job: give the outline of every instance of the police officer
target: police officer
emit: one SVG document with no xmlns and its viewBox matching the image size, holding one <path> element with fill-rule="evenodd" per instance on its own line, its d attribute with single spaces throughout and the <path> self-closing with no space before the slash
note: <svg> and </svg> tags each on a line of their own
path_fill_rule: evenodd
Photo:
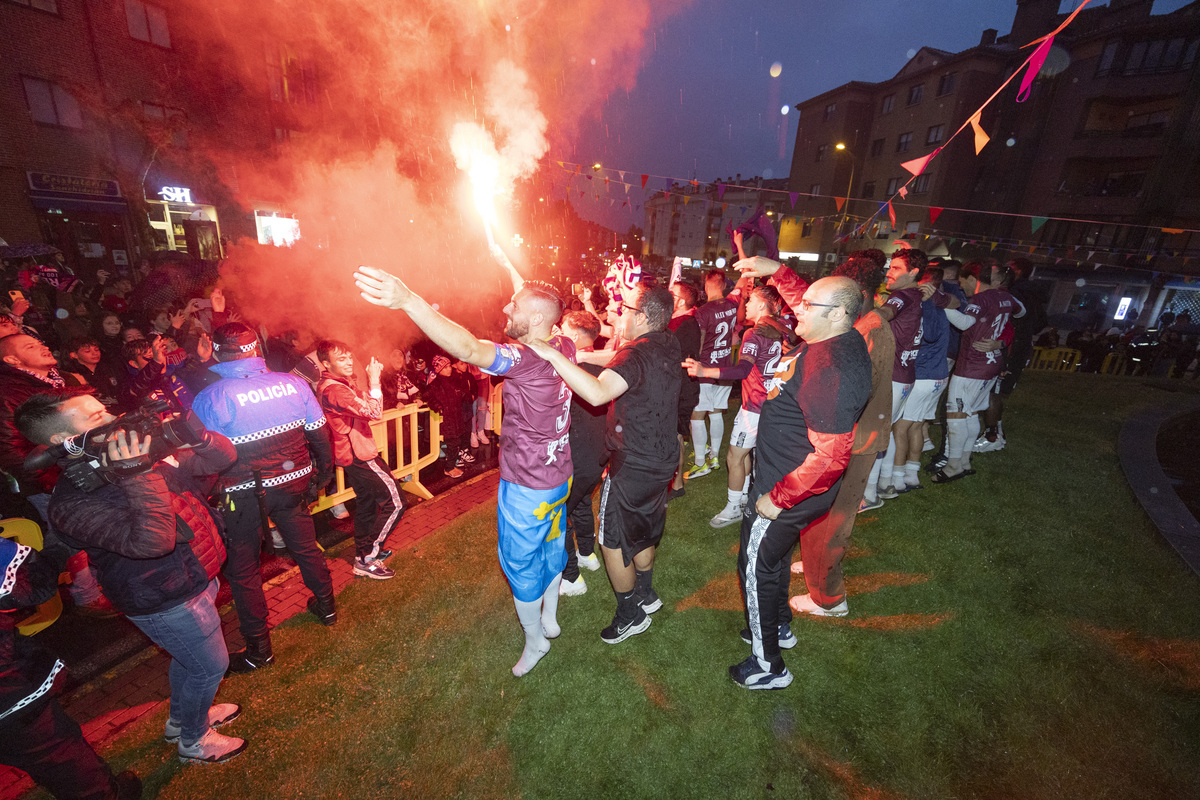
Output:
<svg viewBox="0 0 1200 800">
<path fill-rule="evenodd" d="M 207 427 L 228 436 L 238 451 L 238 461 L 221 475 L 228 541 L 225 574 L 231 587 L 246 648 L 230 655 L 230 672 L 249 673 L 273 662 L 259 557 L 261 544 L 263 511 L 275 522 L 300 571 L 305 584 L 313 594 L 307 608 L 326 626 L 336 622 L 333 581 L 316 539 L 308 504 L 333 475 L 332 450 L 324 414 L 309 385 L 296 375 L 268 371 L 254 331 L 242 323 L 228 323 L 214 331 L 213 346 L 217 364 L 211 368 L 223 378 L 199 392 L 192 408 Z"/>
</svg>

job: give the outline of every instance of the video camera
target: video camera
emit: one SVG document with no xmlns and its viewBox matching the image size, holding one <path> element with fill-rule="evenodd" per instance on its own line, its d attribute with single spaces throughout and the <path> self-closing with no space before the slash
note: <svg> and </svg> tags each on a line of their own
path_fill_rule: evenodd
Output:
<svg viewBox="0 0 1200 800">
<path fill-rule="evenodd" d="M 182 448 L 203 443 L 206 429 L 196 416 L 189 410 L 171 412 L 172 404 L 162 400 L 149 400 L 136 410 L 128 412 L 110 422 L 68 439 L 43 451 L 35 451 L 26 459 L 25 468 L 34 471 L 47 468 L 64 459 L 70 462 L 63 466 L 62 475 L 82 491 L 91 492 L 108 483 L 117 483 L 121 478 L 146 473 L 158 462 Z M 150 435 L 152 442 L 150 451 L 145 455 L 109 462 L 107 458 L 109 439 L 122 429 L 128 434 L 135 431 L 141 440 Z"/>
</svg>

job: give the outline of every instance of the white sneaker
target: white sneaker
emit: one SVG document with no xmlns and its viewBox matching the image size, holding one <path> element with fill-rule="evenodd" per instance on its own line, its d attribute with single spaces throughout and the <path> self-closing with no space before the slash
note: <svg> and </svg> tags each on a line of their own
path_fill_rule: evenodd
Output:
<svg viewBox="0 0 1200 800">
<path fill-rule="evenodd" d="M 929 439 L 924 439 L 922 448 L 922 452 L 927 452 L 932 451 L 936 449 L 934 443 Z"/>
<path fill-rule="evenodd" d="M 331 512 L 335 519 L 347 519 L 350 515 L 343 502 L 331 507 Z"/>
<path fill-rule="evenodd" d="M 241 738 L 223 736 L 210 728 L 196 743 L 189 745 L 180 740 L 178 747 L 178 754 L 180 761 L 187 763 L 222 763 L 231 759 L 246 749 L 247 742 Z"/>
<path fill-rule="evenodd" d="M 559 596 L 580 596 L 586 593 L 587 587 L 582 575 L 581 575 L 574 581 L 560 580 Z"/>
<path fill-rule="evenodd" d="M 728 505 L 724 508 L 710 520 L 710 526 L 714 528 L 722 528 L 740 522 L 742 515 L 742 510 L 740 504 L 735 506 Z"/>
<path fill-rule="evenodd" d="M 848 604 L 845 599 L 831 609 L 825 609 L 814 602 L 808 594 L 790 597 L 789 604 L 792 610 L 797 613 L 818 616 L 843 617 L 848 614 Z"/>
<path fill-rule="evenodd" d="M 241 713 L 240 705 L 229 703 L 215 704 L 209 709 L 207 717 L 210 728 L 219 728 L 235 720 Z M 164 739 L 167 743 L 177 743 L 182 735 L 181 726 L 172 719 L 168 719 L 165 726 Z"/>
<path fill-rule="evenodd" d="M 479 446 L 479 441 L 477 433 L 472 432 L 470 439 L 470 447 L 476 450 Z"/>
<path fill-rule="evenodd" d="M 600 567 L 600 562 L 595 553 L 590 554 L 587 556 L 577 553 L 577 561 L 579 567 L 592 571 L 597 571 Z"/>
</svg>

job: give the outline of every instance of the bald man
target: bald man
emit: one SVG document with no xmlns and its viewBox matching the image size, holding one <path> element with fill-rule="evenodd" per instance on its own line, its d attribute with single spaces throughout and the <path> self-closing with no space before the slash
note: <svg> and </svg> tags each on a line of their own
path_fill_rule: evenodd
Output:
<svg viewBox="0 0 1200 800">
<path fill-rule="evenodd" d="M 796 640 L 790 630 L 791 612 L 788 605 L 789 563 L 798 538 L 813 523 L 829 511 L 854 447 L 854 426 L 865 405 L 871 389 L 871 361 L 864 339 L 853 327 L 864 300 L 859 285 L 847 277 L 826 277 L 810 285 L 777 262 L 761 257 L 740 260 L 736 267 L 748 276 L 768 277 L 797 315 L 796 333 L 803 340 L 784 354 L 767 386 L 768 394 L 761 411 L 756 469 L 742 528 L 738 563 L 753 654 L 728 670 L 732 679 L 746 689 L 783 689 L 793 680 L 783 661 L 780 648 L 795 646 Z"/>
<path fill-rule="evenodd" d="M 563 516 L 573 470 L 568 434 L 572 393 L 549 362 L 519 342 L 499 344 L 477 338 L 464 328 L 440 314 L 396 277 L 374 267 L 360 266 L 355 274 L 356 283 L 367 302 L 402 311 L 434 342 L 452 357 L 480 367 L 484 372 L 503 378 L 503 435 L 500 441 L 500 484 L 498 492 L 498 550 L 500 563 L 512 590 L 518 618 L 525 634 L 525 648 L 512 673 L 519 677 L 529 672 L 550 649 L 550 641 L 561 633 L 556 617 L 562 571 L 567 563 Z M 575 346 L 569 338 L 552 333 L 564 307 L 557 291 L 546 283 L 522 280 L 502 253 L 492 252 L 513 278 L 514 294 L 503 310 L 507 320 L 506 335 L 515 340 L 531 336 L 543 340 L 569 360 L 575 361 Z"/>
</svg>

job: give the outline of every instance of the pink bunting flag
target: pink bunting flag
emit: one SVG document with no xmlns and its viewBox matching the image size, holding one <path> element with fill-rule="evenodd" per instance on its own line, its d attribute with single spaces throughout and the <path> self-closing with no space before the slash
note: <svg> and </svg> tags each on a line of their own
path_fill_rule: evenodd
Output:
<svg viewBox="0 0 1200 800">
<path fill-rule="evenodd" d="M 925 156 L 902 163 L 901 166 L 915 177 L 921 175 L 925 170 L 929 162 L 940 153 L 941 147 L 930 153 Z"/>
<path fill-rule="evenodd" d="M 902 199 L 907 197 L 908 191 L 905 186 L 901 186 L 898 191 L 898 192 Z"/>
<path fill-rule="evenodd" d="M 717 188 L 717 195 L 719 200 L 723 199 L 723 196 L 727 188 L 726 184 L 718 183 Z"/>
<path fill-rule="evenodd" d="M 645 189 L 649 176 L 648 174 L 641 174 L 641 188 Z"/>
<path fill-rule="evenodd" d="M 939 207 L 929 207 L 930 224 L 933 225 L 944 209 L 945 208 Z"/>
<path fill-rule="evenodd" d="M 976 154 L 978 155 L 989 142 L 990 138 L 983 130 L 980 123 L 982 110 L 981 108 L 968 120 L 973 130 Z"/>
<path fill-rule="evenodd" d="M 892 230 L 895 231 L 896 227 L 896 217 L 894 209 L 890 201 L 888 201 L 887 208 Z"/>
<path fill-rule="evenodd" d="M 789 192 L 789 197 L 792 210 L 793 209 L 797 200 L 799 196 L 799 192 Z"/>
<path fill-rule="evenodd" d="M 1022 103 L 1027 100 L 1031 91 L 1032 83 L 1037 76 L 1053 44 L 1053 34 L 1042 41 L 1029 60 L 1027 70 L 1024 76 L 1016 98 L 1017 103 Z"/>
</svg>

